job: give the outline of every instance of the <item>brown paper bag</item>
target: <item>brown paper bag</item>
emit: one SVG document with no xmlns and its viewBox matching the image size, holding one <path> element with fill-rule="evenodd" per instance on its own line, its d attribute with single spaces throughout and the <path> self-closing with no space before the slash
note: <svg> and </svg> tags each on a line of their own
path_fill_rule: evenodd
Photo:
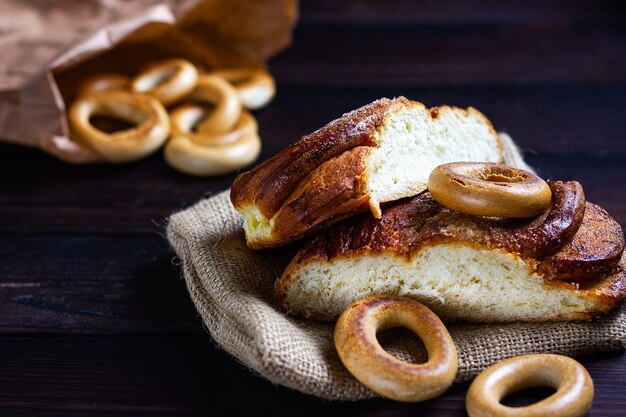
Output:
<svg viewBox="0 0 626 417">
<path fill-rule="evenodd" d="M 24 2 L 20 0 L 8 0 L 8 5 L 3 5 L 0 20 L 0 100 L 0 139 L 22 145 L 38 147 L 67 162 L 78 163 L 98 162 L 100 158 L 90 150 L 71 140 L 65 115 L 67 104 L 74 99 L 75 89 L 81 80 L 96 73 L 111 72 L 133 75 L 150 61 L 172 57 L 186 58 L 202 69 L 241 66 L 264 66 L 268 58 L 289 44 L 297 13 L 297 0 L 168 0 L 161 2 L 154 0 L 136 0 L 120 3 L 104 1 L 60 0 L 44 2 Z"/>
</svg>

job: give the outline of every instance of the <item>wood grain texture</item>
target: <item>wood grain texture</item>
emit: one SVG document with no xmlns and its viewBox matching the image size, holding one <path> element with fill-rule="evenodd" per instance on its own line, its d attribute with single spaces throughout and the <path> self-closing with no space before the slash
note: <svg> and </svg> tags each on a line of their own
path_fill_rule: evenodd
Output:
<svg viewBox="0 0 626 417">
<path fill-rule="evenodd" d="M 301 26 L 296 30 L 294 41 L 302 47 L 289 49 L 273 60 L 273 72 L 284 85 L 351 86 L 359 87 L 378 86 L 424 86 L 494 84 L 578 83 L 603 84 L 625 83 L 626 79 L 626 57 L 623 53 L 626 40 L 626 29 L 622 23 L 577 23 L 570 21 L 545 21 L 539 20 L 527 23 L 486 23 L 469 25 L 392 23 L 385 25 L 361 25 L 326 24 Z"/>
<path fill-rule="evenodd" d="M 463 416 L 466 386 L 454 386 L 443 396 L 423 403 L 403 404 L 381 399 L 357 402 L 328 402 L 271 384 L 249 372 L 224 352 L 215 348 L 207 335 L 194 336 L 78 337 L 6 337 L 0 345 L 0 414 L 16 417 L 57 415 L 70 416 L 215 416 L 273 416 L 280 417 L 357 416 Z M 614 412 L 626 406 L 620 375 L 626 372 L 625 363 L 616 355 L 582 361 L 595 381 L 596 394 L 590 416 L 624 415 Z M 535 391 L 516 397 L 516 403 L 535 401 L 540 397 Z"/>
<path fill-rule="evenodd" d="M 137 334 L 197 334 L 203 331 L 180 274 L 179 266 L 165 239 L 156 233 L 148 236 L 67 236 L 61 239 L 57 236 L 0 236 L 0 312 L 0 335 L 27 334 L 64 335 L 73 334 L 114 334 L 118 335 Z"/>
<path fill-rule="evenodd" d="M 470 2 L 457 1 L 423 0 L 416 2 L 412 0 L 367 1 L 359 0 L 303 0 L 301 4 L 301 24 L 315 23 L 360 24 L 377 25 L 391 23 L 404 23 L 421 24 L 444 23 L 464 24 L 493 22 L 498 23 L 509 23 L 535 21 L 557 22 L 570 21 L 580 22 L 599 21 L 619 21 L 624 7 L 623 3 L 617 0 L 554 0 L 550 1 L 534 0 L 510 0 L 506 2 L 494 2 L 490 0 L 474 0 Z"/>
</svg>

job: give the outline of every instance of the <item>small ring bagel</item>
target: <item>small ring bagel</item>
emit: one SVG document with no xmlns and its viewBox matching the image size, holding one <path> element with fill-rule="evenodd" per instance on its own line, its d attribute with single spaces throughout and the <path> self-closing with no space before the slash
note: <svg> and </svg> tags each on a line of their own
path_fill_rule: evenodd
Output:
<svg viewBox="0 0 626 417">
<path fill-rule="evenodd" d="M 551 354 L 537 354 L 514 357 L 503 361 L 486 369 L 472 383 L 468 391 L 466 401 L 466 410 L 470 417 L 519 417 L 562 416 L 572 417 L 585 416 L 590 408 L 593 398 L 593 382 L 585 368 L 575 360 L 564 356 Z M 510 407 L 503 405 L 500 401 L 507 396 L 517 391 L 538 386 L 547 386 L 557 389 L 556 393 L 534 404 L 523 407 Z"/>
<path fill-rule="evenodd" d="M 121 74 L 109 73 L 104 73 L 100 74 L 97 74 L 87 78 L 80 84 L 77 90 L 77 96 L 83 96 L 97 91 L 114 90 L 128 90 L 130 85 L 130 78 Z"/>
<path fill-rule="evenodd" d="M 201 122 L 197 125 L 197 130 L 206 133 L 211 133 L 222 134 L 232 131 L 235 126 L 240 119 L 242 111 L 241 102 L 234 88 L 226 81 L 220 77 L 212 75 L 204 75 L 199 78 L 196 88 L 190 96 L 191 100 L 214 105 L 213 111 Z"/>
<path fill-rule="evenodd" d="M 216 70 L 210 74 L 219 76 L 225 79 L 233 85 L 239 96 L 244 107 L 251 110 L 259 109 L 265 106 L 271 101 L 275 94 L 275 82 L 272 76 L 266 71 L 262 69 L 247 69 L 242 68 L 238 69 L 226 69 Z"/>
<path fill-rule="evenodd" d="M 160 101 L 165 107 L 175 103 L 183 98 L 193 91 L 196 86 L 198 79 L 198 72 L 195 66 L 188 61 L 181 59 L 168 59 L 152 64 L 139 73 L 131 82 L 131 89 L 136 92 L 145 93 L 152 95 Z"/>
<path fill-rule="evenodd" d="M 450 387 L 456 375 L 458 365 L 457 350 L 445 326 L 431 310 L 416 301 L 407 298 L 390 296 L 373 296 L 358 301 L 350 305 L 340 317 L 335 327 L 334 342 L 340 358 L 347 369 L 362 383 L 377 393 L 394 400 L 406 402 L 423 401 L 440 395 Z M 428 362 L 421 364 L 415 364 L 402 361 L 387 353 L 380 345 L 376 337 L 376 331 L 394 327 L 407 327 L 418 335 L 422 340 L 428 353 Z"/>
<path fill-rule="evenodd" d="M 523 218 L 533 217 L 546 210 L 551 205 L 551 191 L 547 183 L 536 175 L 524 170 L 500 164 L 490 163 L 457 162 L 440 165 L 431 172 L 428 181 L 428 188 L 434 199 L 444 207 L 471 215 L 500 217 Z"/>
<path fill-rule="evenodd" d="M 261 142 L 257 133 L 252 133 L 241 137 L 232 143 L 213 146 L 203 146 L 195 143 L 186 135 L 174 135 L 165 146 L 164 154 L 166 162 L 172 167 L 186 174 L 197 176 L 215 176 L 233 172 L 253 162 L 259 155 L 261 148 Z"/>
<path fill-rule="evenodd" d="M 154 98 L 144 94 L 122 91 L 98 91 L 86 96 L 81 97 L 72 104 L 69 111 L 69 121 L 73 130 L 82 140 L 86 144 L 109 162 L 129 162 L 144 157 L 160 148 L 169 135 L 170 125 L 168 116 L 162 105 Z M 137 124 L 136 127 L 109 134 L 96 128 L 90 123 L 90 118 L 94 115 L 99 115 L 117 118 Z"/>
<path fill-rule="evenodd" d="M 172 126 L 172 135 L 183 135 L 189 137 L 196 145 L 211 146 L 231 143 L 244 136 L 253 134 L 258 131 L 258 126 L 255 118 L 247 111 L 242 112 L 239 120 L 230 132 L 219 134 L 203 131 L 199 127 L 194 133 L 194 128 L 206 115 L 211 113 L 204 106 L 188 103 L 178 107 L 170 113 L 170 117 Z"/>
</svg>

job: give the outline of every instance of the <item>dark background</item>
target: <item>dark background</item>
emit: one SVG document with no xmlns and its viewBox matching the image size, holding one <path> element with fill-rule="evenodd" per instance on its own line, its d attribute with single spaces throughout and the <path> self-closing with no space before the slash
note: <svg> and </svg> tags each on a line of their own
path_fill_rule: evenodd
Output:
<svg viewBox="0 0 626 417">
<path fill-rule="evenodd" d="M 273 385 L 256 376 L 219 349 L 204 330 L 180 277 L 180 268 L 162 233 L 168 215 L 230 185 L 235 175 L 211 179 L 191 179 L 168 168 L 159 154 L 137 163 L 120 166 L 69 166 L 35 150 L 0 144 L 0 414 L 9 416 L 254 415 L 369 415 L 464 416 L 465 387 L 455 387 L 441 398 L 421 404 L 400 404 L 385 400 L 350 403 L 326 402 Z M 362 1 L 308 0 L 301 3 L 301 18 L 292 47 L 269 62 L 277 81 L 278 95 L 270 107 L 257 113 L 264 146 L 262 159 L 345 112 L 383 96 L 404 95 L 431 105 L 475 106 L 488 116 L 498 130 L 508 132 L 524 149 L 528 162 L 546 178 L 581 181 L 589 200 L 605 207 L 624 227 L 626 223 L 626 31 L 624 8 L 619 1 L 450 1 L 376 0 Z M 626 361 L 619 354 L 582 358 L 597 385 L 592 416 L 626 415 Z M 518 396 L 514 403 L 532 400 L 546 393 L 540 390 Z"/>
</svg>

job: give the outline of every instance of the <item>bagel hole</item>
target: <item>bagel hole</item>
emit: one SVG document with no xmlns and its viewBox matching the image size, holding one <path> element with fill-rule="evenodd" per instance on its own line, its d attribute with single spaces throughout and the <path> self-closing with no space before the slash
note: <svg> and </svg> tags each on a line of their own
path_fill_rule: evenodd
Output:
<svg viewBox="0 0 626 417">
<path fill-rule="evenodd" d="M 504 405 L 510 407 L 524 407 L 546 399 L 558 391 L 552 387 L 542 387 L 534 387 L 528 388 L 514 392 L 508 395 L 499 402 Z"/>
<path fill-rule="evenodd" d="M 173 78 L 177 71 L 175 68 L 171 68 L 166 70 L 161 73 L 154 79 L 155 85 L 159 85 L 160 84 L 168 81 Z"/>
<path fill-rule="evenodd" d="M 210 117 L 212 113 L 215 109 L 215 106 L 207 103 L 195 103 L 200 105 L 203 109 L 203 113 L 201 117 L 197 118 L 191 127 L 191 132 L 196 133 L 198 133 L 198 129 L 200 125 L 206 121 Z"/>
<path fill-rule="evenodd" d="M 236 87 L 241 84 L 247 81 L 249 77 L 244 75 L 241 75 L 241 76 L 229 78 L 228 80 L 231 84 L 232 85 Z"/>
<path fill-rule="evenodd" d="M 421 339 L 413 332 L 406 328 L 400 327 L 396 327 L 377 331 L 376 337 L 381 346 L 386 352 L 400 360 L 417 364 L 425 363 L 428 359 L 427 351 Z"/>
<path fill-rule="evenodd" d="M 479 172 L 479 178 L 485 181 L 493 182 L 497 183 L 498 182 L 510 183 L 521 182 L 528 180 L 528 176 L 522 172 L 519 172 L 513 169 L 509 170 L 504 170 L 500 168 L 492 168 L 487 170 Z"/>
<path fill-rule="evenodd" d="M 89 118 L 89 123 L 97 129 L 104 132 L 109 133 L 113 133 L 130 129 L 134 128 L 136 124 L 129 121 L 108 116 L 94 115 Z"/>
<path fill-rule="evenodd" d="M 480 179 L 491 182 L 506 182 L 508 183 L 521 182 L 525 180 L 526 179 L 521 176 L 516 176 L 512 177 L 501 174 L 494 173 L 490 173 L 485 175 Z"/>
</svg>

